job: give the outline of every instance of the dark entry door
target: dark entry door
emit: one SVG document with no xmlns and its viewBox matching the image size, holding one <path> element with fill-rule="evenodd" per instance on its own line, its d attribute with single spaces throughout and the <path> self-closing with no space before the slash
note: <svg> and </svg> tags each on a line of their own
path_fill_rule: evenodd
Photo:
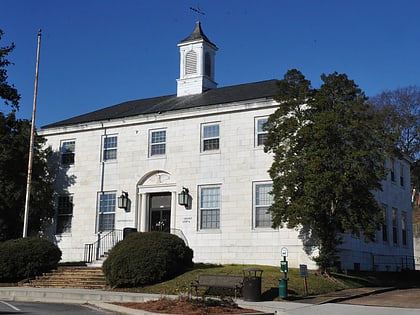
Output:
<svg viewBox="0 0 420 315">
<path fill-rule="evenodd" d="M 149 195 L 150 224 L 150 231 L 157 231 L 170 232 L 171 203 L 171 193 L 155 193 Z"/>
</svg>

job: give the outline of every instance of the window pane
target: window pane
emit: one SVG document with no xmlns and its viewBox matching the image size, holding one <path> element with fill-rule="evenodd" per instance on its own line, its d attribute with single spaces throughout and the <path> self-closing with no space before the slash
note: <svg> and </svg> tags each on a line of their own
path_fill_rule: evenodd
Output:
<svg viewBox="0 0 420 315">
<path fill-rule="evenodd" d="M 117 142 L 117 136 L 108 136 L 104 138 L 103 149 L 103 160 L 115 160 L 117 157 L 117 147 L 118 143 Z"/>
<path fill-rule="evenodd" d="M 258 119 L 257 124 L 257 131 L 258 133 L 265 132 L 263 129 L 264 122 L 265 123 L 267 122 L 267 118 L 261 118 L 263 119 Z"/>
<path fill-rule="evenodd" d="M 219 137 L 219 125 L 207 125 L 209 126 L 204 126 L 203 131 L 203 137 L 206 138 Z"/>
<path fill-rule="evenodd" d="M 117 146 L 117 137 L 115 136 L 111 136 L 113 137 L 105 137 L 104 140 L 104 147 L 105 149 L 112 148 L 116 148 Z"/>
<path fill-rule="evenodd" d="M 265 145 L 264 144 L 264 143 L 267 137 L 267 133 L 263 128 L 264 123 L 268 122 L 267 121 L 267 118 L 262 118 L 257 120 L 257 146 Z"/>
<path fill-rule="evenodd" d="M 117 150 L 115 149 L 109 149 L 104 151 L 104 160 L 111 160 L 116 159 L 117 155 Z"/>
<path fill-rule="evenodd" d="M 66 141 L 62 143 L 61 150 L 61 163 L 65 165 L 75 164 L 74 163 L 74 162 L 75 142 L 76 141 Z"/>
<path fill-rule="evenodd" d="M 220 187 L 207 187 L 201 189 L 200 208 L 200 219 L 201 217 L 200 228 L 203 229 L 212 229 L 220 227 Z"/>
<path fill-rule="evenodd" d="M 72 219 L 73 211 L 73 197 L 71 196 L 59 196 L 58 198 L 57 211 L 57 220 L 56 231 L 58 234 L 62 233 L 71 232 Z"/>
<path fill-rule="evenodd" d="M 150 146 L 150 154 L 151 156 L 156 155 L 162 155 L 166 154 L 166 132 L 165 130 L 161 130 L 159 131 L 154 131 L 151 133 Z"/>
<path fill-rule="evenodd" d="M 98 227 L 99 231 L 106 231 L 113 230 L 115 225 L 115 220 L 116 198 L 116 193 L 105 193 L 100 195 L 99 210 L 99 218 Z"/>
<path fill-rule="evenodd" d="M 203 143 L 203 151 L 214 150 L 218 150 L 219 148 L 219 139 L 211 139 L 207 140 L 204 140 Z"/>
<path fill-rule="evenodd" d="M 166 142 L 166 131 L 154 131 L 156 132 L 152 132 L 152 144 Z"/>
<path fill-rule="evenodd" d="M 272 183 L 268 183 L 266 184 L 255 184 L 255 223 L 256 227 L 272 227 L 272 222 L 271 215 L 268 211 L 269 206 L 273 203 L 273 197 L 270 193 L 272 189 Z"/>
<path fill-rule="evenodd" d="M 100 195 L 100 213 L 113 212 L 115 212 L 116 200 L 116 194 L 114 193 L 105 193 Z"/>
</svg>

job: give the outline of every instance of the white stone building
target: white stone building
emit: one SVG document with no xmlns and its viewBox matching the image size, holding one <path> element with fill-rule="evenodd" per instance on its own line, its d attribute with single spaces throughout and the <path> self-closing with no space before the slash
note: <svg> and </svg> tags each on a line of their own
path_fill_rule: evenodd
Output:
<svg viewBox="0 0 420 315">
<path fill-rule="evenodd" d="M 57 166 L 56 197 L 57 213 L 54 224 L 49 232 L 63 252 L 63 261 L 89 261 L 113 245 L 115 240 L 120 239 L 124 229 L 131 228 L 141 231 L 161 230 L 177 234 L 194 250 L 194 261 L 199 262 L 278 265 L 281 259 L 281 248 L 287 247 L 289 266 L 295 267 L 306 263 L 310 269 L 317 267 L 305 252 L 298 231 L 271 228 L 271 217 L 265 212 L 271 201 L 271 181 L 267 172 L 272 162 L 272 155 L 264 153 L 262 144 L 265 136 L 261 126 L 278 105 L 273 99 L 277 89 L 276 80 L 272 80 L 219 88 L 215 81 L 215 58 L 217 47 L 205 36 L 198 21 L 193 33 L 178 44 L 180 51 L 180 77 L 177 81 L 177 94 L 173 95 L 130 101 L 45 126 L 38 132 L 46 137 L 56 156 L 53 164 Z M 344 269 L 392 269 L 403 268 L 402 259 L 413 256 L 409 183 L 409 166 L 406 161 L 394 161 L 394 178 L 384 183 L 384 192 L 376 194 L 386 210 L 387 222 L 383 231 L 378 231 L 378 241 L 370 244 L 351 237 L 346 238 L 341 264 Z M 119 208 L 118 203 L 121 193 L 128 198 L 128 207 Z M 188 193 L 188 203 L 182 206 L 178 195 L 183 191 Z"/>
</svg>

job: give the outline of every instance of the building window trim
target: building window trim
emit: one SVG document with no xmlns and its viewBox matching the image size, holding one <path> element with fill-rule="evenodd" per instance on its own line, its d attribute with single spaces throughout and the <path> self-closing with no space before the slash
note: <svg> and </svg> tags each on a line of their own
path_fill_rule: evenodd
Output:
<svg viewBox="0 0 420 315">
<path fill-rule="evenodd" d="M 57 235 L 62 234 L 66 234 L 71 233 L 72 229 L 73 207 L 74 207 L 73 200 L 73 194 L 63 194 L 62 195 L 58 195 L 57 200 L 57 212 L 56 233 Z"/>
<path fill-rule="evenodd" d="M 70 140 L 65 140 L 61 141 L 60 147 L 61 159 L 61 165 L 67 167 L 75 164 L 75 140 L 73 139 L 68 139 Z"/>
<path fill-rule="evenodd" d="M 161 157 L 166 156 L 166 152 L 167 136 L 166 129 L 152 129 L 154 130 L 149 130 L 149 157 Z"/>
<path fill-rule="evenodd" d="M 117 197 L 115 191 L 108 191 L 106 192 L 99 192 L 97 200 L 98 200 L 97 221 L 97 232 L 104 232 L 111 231 L 115 229 L 116 204 Z"/>
<path fill-rule="evenodd" d="M 267 213 L 268 208 L 272 205 L 273 201 L 273 195 L 269 193 L 273 190 L 273 185 L 271 181 L 257 181 L 253 183 L 253 229 L 268 229 L 272 230 L 272 219 L 271 214 Z"/>
<path fill-rule="evenodd" d="M 263 125 L 268 119 L 268 117 L 256 117 L 255 120 L 255 147 L 262 148 L 264 147 L 264 143 L 267 138 L 268 134 L 268 132 L 263 129 Z"/>
<path fill-rule="evenodd" d="M 221 185 L 203 185 L 198 188 L 199 193 L 198 204 L 198 226 L 200 231 L 209 231 L 220 230 L 221 206 Z"/>
<path fill-rule="evenodd" d="M 114 161 L 117 160 L 118 148 L 118 136 L 116 135 L 107 135 L 102 137 L 102 161 L 106 162 L 110 161 Z"/>
<path fill-rule="evenodd" d="M 210 153 L 219 152 L 220 150 L 220 123 L 216 122 L 211 122 L 213 123 L 206 123 L 201 125 L 201 152 Z"/>
</svg>

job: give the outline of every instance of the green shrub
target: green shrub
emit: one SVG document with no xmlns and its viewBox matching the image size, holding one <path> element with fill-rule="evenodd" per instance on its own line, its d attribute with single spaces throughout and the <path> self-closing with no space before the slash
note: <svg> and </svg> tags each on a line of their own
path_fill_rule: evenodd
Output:
<svg viewBox="0 0 420 315">
<path fill-rule="evenodd" d="M 22 238 L 18 239 L 10 240 L 0 243 L 0 281 L 15 281 L 39 275 L 57 267 L 57 265 L 61 258 L 61 251 L 58 247 L 47 240 L 38 238 Z"/>
<path fill-rule="evenodd" d="M 123 287 L 142 286 L 159 282 L 170 279 L 177 275 L 181 274 L 187 268 L 193 266 L 192 258 L 193 256 L 193 251 L 185 245 L 184 241 L 175 235 L 161 232 L 150 232 L 140 233 L 131 233 L 122 241 L 117 244 L 110 252 L 108 257 L 103 264 L 103 270 L 109 285 Z"/>
</svg>

